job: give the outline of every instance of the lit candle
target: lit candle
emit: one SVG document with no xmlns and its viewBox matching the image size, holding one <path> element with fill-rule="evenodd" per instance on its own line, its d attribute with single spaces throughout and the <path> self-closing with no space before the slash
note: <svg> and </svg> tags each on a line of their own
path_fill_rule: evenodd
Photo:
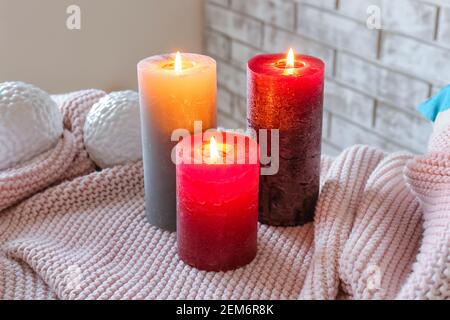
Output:
<svg viewBox="0 0 450 320">
<path fill-rule="evenodd" d="M 202 270 L 211 271 L 225 271 L 235 269 L 250 263 L 255 257 L 257 250 L 258 192 L 259 176 L 259 154 L 257 142 L 246 136 L 228 133 L 216 133 L 210 137 L 206 134 L 187 137 L 180 142 L 177 147 L 177 207 L 178 211 L 177 232 L 178 253 L 181 259 L 187 264 Z"/>
<path fill-rule="evenodd" d="M 272 225 L 283 226 L 301 225 L 313 220 L 314 210 L 319 191 L 321 144 L 323 105 L 324 71 L 324 63 L 319 59 L 309 56 L 295 55 L 292 48 L 287 55 L 279 54 L 257 55 L 248 62 L 248 126 L 252 129 L 279 129 L 280 141 L 280 147 L 279 172 L 275 175 L 261 177 L 260 186 L 260 204 L 259 213 L 261 222 Z"/>
<path fill-rule="evenodd" d="M 171 154 L 176 142 L 170 141 L 173 130 L 184 128 L 193 134 L 195 121 L 202 121 L 202 126 L 204 130 L 216 127 L 216 62 L 211 58 L 202 55 L 177 53 L 176 55 L 171 54 L 151 57 L 140 62 L 138 66 L 138 72 L 141 107 L 145 193 L 145 202 L 147 216 L 151 224 L 166 230 L 172 231 L 176 230 L 176 186 L 175 165 L 172 161 Z"/>
</svg>

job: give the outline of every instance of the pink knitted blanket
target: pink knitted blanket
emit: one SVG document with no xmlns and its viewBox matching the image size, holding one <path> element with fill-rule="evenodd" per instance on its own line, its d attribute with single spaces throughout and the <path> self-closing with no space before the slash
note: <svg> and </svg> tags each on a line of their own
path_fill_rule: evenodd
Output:
<svg viewBox="0 0 450 320">
<path fill-rule="evenodd" d="M 83 147 L 82 128 L 86 112 L 105 93 L 91 90 L 72 94 L 62 100 L 61 107 L 65 116 L 65 133 L 59 144 L 52 150 L 20 166 L 0 173 L 0 298 L 7 299 L 291 299 L 450 299 L 450 127 L 430 142 L 429 152 L 421 157 L 398 153 L 389 155 L 368 146 L 353 146 L 334 159 L 324 158 L 322 162 L 322 188 L 316 211 L 315 222 L 302 227 L 278 228 L 259 225 L 259 252 L 255 261 L 246 267 L 228 273 L 209 273 L 196 270 L 186 265 L 177 258 L 175 234 L 161 231 L 147 224 L 144 212 L 142 162 L 135 163 L 96 172 Z"/>
</svg>

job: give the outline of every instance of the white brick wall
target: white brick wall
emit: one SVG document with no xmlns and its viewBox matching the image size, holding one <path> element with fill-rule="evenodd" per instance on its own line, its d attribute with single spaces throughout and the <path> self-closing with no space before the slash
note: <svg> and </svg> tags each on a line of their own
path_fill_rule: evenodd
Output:
<svg viewBox="0 0 450 320">
<path fill-rule="evenodd" d="M 286 29 L 293 30 L 295 25 L 295 12 L 296 8 L 295 3 L 287 1 L 277 1 L 279 2 L 268 0 L 231 0 L 231 8 L 236 11 L 241 12 L 253 17 L 266 21 L 266 22 Z"/>
<path fill-rule="evenodd" d="M 449 7 L 443 8 L 441 9 L 440 14 L 440 18 L 438 34 L 438 38 L 437 40 L 444 45 L 450 46 L 450 5 Z"/>
<path fill-rule="evenodd" d="M 335 48 L 350 51 L 362 56 L 370 58 L 375 58 L 377 54 L 378 33 L 368 29 L 365 23 L 358 22 L 336 14 L 337 13 L 327 11 L 307 5 L 298 5 L 298 15 L 297 32 L 312 39 L 326 43 Z"/>
<path fill-rule="evenodd" d="M 379 64 L 375 64 L 345 53 L 340 53 L 337 58 L 335 77 L 350 86 L 374 97 L 379 100 L 383 100 L 395 105 L 400 108 L 410 109 L 413 113 L 416 106 L 427 98 L 429 93 L 429 84 L 424 81 L 396 72 Z M 348 72 L 348 66 L 351 66 L 351 72 Z"/>
<path fill-rule="evenodd" d="M 217 59 L 219 67 L 219 124 L 224 127 L 243 128 L 246 122 L 246 61 L 255 54 L 266 52 L 282 52 L 291 47 L 302 53 L 318 56 L 326 62 L 326 85 L 324 123 L 324 153 L 336 154 L 346 147 L 358 143 L 370 144 L 389 151 L 406 150 L 414 152 L 424 152 L 431 128 L 428 122 L 421 118 L 415 109 L 418 104 L 450 82 L 450 0 L 205 0 L 205 51 Z M 366 27 L 368 5 L 378 5 L 382 13 L 382 30 L 372 30 Z"/>
<path fill-rule="evenodd" d="M 372 127 L 375 102 L 375 100 L 368 96 L 357 92 L 348 87 L 343 86 L 333 81 L 330 80 L 326 82 L 325 109 L 331 113 L 336 113 L 347 119 L 351 120 L 361 125 L 369 128 Z"/>
</svg>

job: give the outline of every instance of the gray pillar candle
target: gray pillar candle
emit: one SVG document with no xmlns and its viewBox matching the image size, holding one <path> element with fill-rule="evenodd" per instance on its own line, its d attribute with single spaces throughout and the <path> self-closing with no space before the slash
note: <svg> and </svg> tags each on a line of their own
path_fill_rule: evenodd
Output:
<svg viewBox="0 0 450 320">
<path fill-rule="evenodd" d="M 216 97 L 217 87 L 216 62 L 210 57 L 194 54 L 181 54 L 180 53 L 155 56 L 145 59 L 138 64 L 138 72 L 141 107 L 145 194 L 145 206 L 148 219 L 151 224 L 164 230 L 175 231 L 176 227 L 176 185 L 175 164 L 172 160 L 172 152 L 176 142 L 171 141 L 172 133 L 178 129 L 183 129 L 188 133 L 194 133 L 194 122 L 201 121 L 203 131 L 216 127 Z"/>
</svg>

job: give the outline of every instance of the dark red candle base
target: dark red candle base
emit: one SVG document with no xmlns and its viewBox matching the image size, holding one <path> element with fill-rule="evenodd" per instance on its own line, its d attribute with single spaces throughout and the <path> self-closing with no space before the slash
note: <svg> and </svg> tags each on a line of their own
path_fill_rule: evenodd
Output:
<svg viewBox="0 0 450 320">
<path fill-rule="evenodd" d="M 277 226 L 292 226 L 303 225 L 309 222 L 313 221 L 315 208 L 319 193 L 320 159 L 320 150 L 319 154 L 313 155 L 309 158 L 305 159 L 280 159 L 280 170 L 278 174 L 273 176 L 263 176 L 260 178 L 259 209 L 259 221 L 262 223 Z M 299 166 L 300 163 L 307 164 L 305 167 Z"/>
<path fill-rule="evenodd" d="M 266 224 L 278 226 L 297 226 L 313 221 L 315 207 L 319 193 L 323 103 L 324 65 L 322 61 L 316 58 L 307 56 L 296 56 L 296 60 L 302 62 L 293 74 L 286 74 L 285 69 L 277 67 L 277 62 L 283 59 L 284 55 L 262 55 L 254 57 L 248 64 L 248 93 L 248 126 L 252 129 L 278 129 L 280 138 L 279 149 L 279 170 L 276 175 L 268 176 L 262 176 L 260 180 L 259 205 L 259 221 Z"/>
<path fill-rule="evenodd" d="M 252 262 L 256 256 L 257 252 L 256 245 L 252 240 L 246 243 L 237 243 L 231 244 L 239 247 L 239 252 L 233 253 L 234 249 L 226 247 L 219 251 L 213 244 L 208 244 L 208 242 L 204 242 L 192 251 L 178 248 L 178 253 L 181 260 L 190 266 L 203 271 L 214 272 L 224 272 L 234 270 L 245 266 Z M 198 252 L 204 252 L 200 257 Z M 179 243 L 179 247 L 184 245 Z"/>
<path fill-rule="evenodd" d="M 229 271 L 245 266 L 255 258 L 257 251 L 257 200 L 258 194 L 257 189 L 257 176 L 250 172 L 241 176 L 247 182 L 251 179 L 256 182 L 254 185 L 249 185 L 249 190 L 242 190 L 243 185 L 237 181 L 232 179 L 226 182 L 219 178 L 215 183 L 209 183 L 209 186 L 198 183 L 190 184 L 185 181 L 190 180 L 189 176 L 179 177 L 179 194 L 183 198 L 178 201 L 177 241 L 179 257 L 187 264 L 200 270 L 209 271 Z M 194 193 L 203 193 L 204 202 L 198 201 Z M 219 196 L 221 184 L 224 188 L 222 192 L 224 197 Z M 214 180 L 214 176 L 207 177 L 209 181 Z M 231 193 L 236 194 L 228 198 Z M 230 170 L 228 174 L 234 174 Z M 190 194 L 189 199 L 186 193 Z M 188 171 L 184 172 L 189 175 Z"/>
</svg>

